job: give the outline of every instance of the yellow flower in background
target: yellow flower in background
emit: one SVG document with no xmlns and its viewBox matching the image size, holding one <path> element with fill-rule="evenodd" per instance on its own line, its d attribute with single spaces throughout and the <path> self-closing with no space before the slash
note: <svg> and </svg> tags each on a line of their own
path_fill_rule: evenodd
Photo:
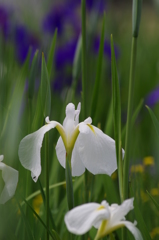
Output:
<svg viewBox="0 0 159 240">
<path fill-rule="evenodd" d="M 152 188 L 150 192 L 152 196 L 159 196 L 159 188 Z"/>
<path fill-rule="evenodd" d="M 132 165 L 130 170 L 132 174 L 133 173 L 143 173 L 144 172 L 144 168 L 142 164 L 138 164 L 136 165 Z"/>
<path fill-rule="evenodd" d="M 142 190 L 141 189 L 140 194 L 141 198 L 143 202 L 145 202 L 149 201 L 149 197 L 147 193 Z"/>
<path fill-rule="evenodd" d="M 41 194 L 37 195 L 33 200 L 33 204 L 32 202 L 33 205 L 33 208 L 38 215 L 39 215 L 40 211 L 40 208 L 43 202 L 42 195 Z"/>
<path fill-rule="evenodd" d="M 154 239 L 156 235 L 159 235 L 159 227 L 157 227 L 153 229 L 152 230 L 150 234 L 152 239 Z"/>
<path fill-rule="evenodd" d="M 152 156 L 148 156 L 143 159 L 143 164 L 146 166 L 153 166 L 154 164 L 154 158 Z"/>
</svg>

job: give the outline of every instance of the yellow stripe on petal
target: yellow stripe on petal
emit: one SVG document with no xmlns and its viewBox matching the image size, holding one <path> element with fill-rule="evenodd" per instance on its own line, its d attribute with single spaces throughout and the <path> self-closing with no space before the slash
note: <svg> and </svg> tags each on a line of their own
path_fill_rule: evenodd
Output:
<svg viewBox="0 0 159 240">
<path fill-rule="evenodd" d="M 97 211 L 103 209 L 105 209 L 105 207 L 101 205 L 97 208 Z"/>
<path fill-rule="evenodd" d="M 95 134 L 95 131 L 92 125 L 88 124 L 87 124 L 94 134 Z"/>
</svg>

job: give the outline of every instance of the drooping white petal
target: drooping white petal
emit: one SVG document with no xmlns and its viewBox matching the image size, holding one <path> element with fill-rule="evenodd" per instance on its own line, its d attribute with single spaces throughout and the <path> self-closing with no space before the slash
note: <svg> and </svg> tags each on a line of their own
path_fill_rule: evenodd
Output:
<svg viewBox="0 0 159 240">
<path fill-rule="evenodd" d="M 0 204 L 3 204 L 9 200 L 14 194 L 17 186 L 18 180 L 18 171 L 12 168 L 1 162 L 0 163 L 0 168 L 2 171 L 2 177 L 5 183 L 5 185 L 0 196 Z"/>
<path fill-rule="evenodd" d="M 22 165 L 27 169 L 31 171 L 31 175 L 34 181 L 36 182 L 41 172 L 41 163 L 40 150 L 42 146 L 42 143 L 44 136 L 45 133 L 56 126 L 57 124 L 61 125 L 58 122 L 52 121 L 50 123 L 45 125 L 35 132 L 26 136 L 27 137 L 23 138 L 21 142 L 20 142 L 18 154 L 19 154 L 19 158 Z"/>
<path fill-rule="evenodd" d="M 125 219 L 125 217 L 129 211 L 133 209 L 134 208 L 133 203 L 134 198 L 130 198 L 132 199 L 128 199 L 124 201 L 121 205 L 113 204 L 110 206 L 111 216 L 110 222 L 113 224 L 115 224 L 115 223 L 120 221 L 121 220 Z"/>
<path fill-rule="evenodd" d="M 80 132 L 78 138 L 80 145 L 78 150 L 84 165 L 88 170 L 94 174 L 106 174 L 110 175 L 115 171 L 117 167 L 116 158 L 115 145 L 115 141 L 111 138 L 105 134 L 99 129 L 92 125 L 84 125 L 84 123 L 80 123 L 79 126 L 79 130 Z"/>
<path fill-rule="evenodd" d="M 87 203 L 89 204 L 84 204 L 75 208 L 68 212 L 65 216 L 65 222 L 67 227 L 70 232 L 80 235 L 86 233 L 92 226 L 96 224 L 96 222 L 101 221 L 108 218 L 108 211 L 105 209 L 98 210 L 98 209 L 100 206 L 100 204 L 94 203 Z"/>
<path fill-rule="evenodd" d="M 0 162 L 3 161 L 4 157 L 4 155 L 0 155 Z"/>
<path fill-rule="evenodd" d="M 79 140 L 77 137 L 77 139 L 74 146 L 72 154 L 71 162 L 72 170 L 72 176 L 78 176 L 82 175 L 85 171 L 85 165 L 84 167 L 82 160 L 81 162 L 81 157 L 80 157 L 78 149 L 79 147 Z"/>
<path fill-rule="evenodd" d="M 143 240 L 142 236 L 140 232 L 136 226 L 134 226 L 136 225 L 128 221 L 121 221 L 121 223 L 125 225 L 125 227 L 129 228 L 128 229 L 133 235 L 135 239 L 136 240 Z"/>
<path fill-rule="evenodd" d="M 63 141 L 61 137 L 59 137 L 57 144 L 55 148 L 56 149 L 56 153 L 58 160 L 62 166 L 64 168 L 65 168 L 66 156 L 66 152 L 65 147 Z"/>
</svg>

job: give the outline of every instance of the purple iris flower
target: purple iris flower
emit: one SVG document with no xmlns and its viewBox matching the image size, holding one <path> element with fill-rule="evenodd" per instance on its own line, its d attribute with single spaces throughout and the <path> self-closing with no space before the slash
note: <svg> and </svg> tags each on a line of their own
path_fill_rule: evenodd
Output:
<svg viewBox="0 0 159 240">
<path fill-rule="evenodd" d="M 71 26 L 73 26 L 74 30 L 78 31 L 79 33 L 79 26 L 80 20 L 79 20 L 77 15 L 72 9 L 66 1 L 65 3 L 61 3 L 57 5 L 54 5 L 51 10 L 46 16 L 43 21 L 43 24 L 42 22 L 44 32 L 48 32 L 52 34 L 53 34 L 56 28 L 58 29 L 58 35 L 60 35 L 63 33 L 64 29 L 67 24 Z"/>
<path fill-rule="evenodd" d="M 8 38 L 10 31 L 10 26 L 9 17 L 9 13 L 5 7 L 1 6 L 0 7 L 0 33 L 1 31 L 6 40 L 6 38 Z"/>
<path fill-rule="evenodd" d="M 150 107 L 152 107 L 159 102 L 159 86 L 157 87 L 149 93 L 145 100 L 145 104 L 149 106 Z"/>
<path fill-rule="evenodd" d="M 100 12 L 104 12 L 102 11 L 106 10 L 107 6 L 107 1 L 105 0 L 86 0 L 86 8 L 89 10 L 94 9 Z M 68 2 L 70 5 L 71 6 L 75 7 L 80 6 L 81 2 L 81 0 L 69 0 Z"/>
<path fill-rule="evenodd" d="M 111 59 L 111 49 L 110 42 L 107 40 L 105 40 L 104 45 L 104 52 L 105 56 L 107 56 L 110 61 Z M 97 35 L 94 39 L 93 45 L 93 49 L 96 54 L 98 54 L 100 43 L 100 37 L 98 36 Z M 119 56 L 119 50 L 117 46 L 114 46 L 115 51 L 115 55 L 117 59 Z"/>
<path fill-rule="evenodd" d="M 60 91 L 65 86 L 70 86 L 72 81 L 72 66 L 76 48 L 77 40 L 78 39 L 73 39 L 66 43 L 65 45 L 59 46 L 55 53 L 55 67 L 57 74 L 54 80 L 53 86 L 54 90 Z"/>
<path fill-rule="evenodd" d="M 58 68 L 61 72 L 61 68 L 65 67 L 65 65 L 70 64 L 70 66 L 73 62 L 75 51 L 76 49 L 77 39 L 72 39 L 74 40 L 71 40 L 64 45 L 60 47 L 60 45 L 58 48 L 55 54 L 55 64 L 57 70 Z"/>
<path fill-rule="evenodd" d="M 25 26 L 20 25 L 15 27 L 15 42 L 16 52 L 18 60 L 22 63 L 24 62 L 26 58 L 30 47 L 31 47 L 31 56 L 32 58 L 35 52 L 39 47 L 39 43 L 37 38 L 24 27 Z"/>
</svg>

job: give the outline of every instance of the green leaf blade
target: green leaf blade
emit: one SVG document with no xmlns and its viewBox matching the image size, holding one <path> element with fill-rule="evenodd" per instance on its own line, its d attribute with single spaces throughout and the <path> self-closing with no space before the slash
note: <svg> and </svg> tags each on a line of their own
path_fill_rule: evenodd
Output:
<svg viewBox="0 0 159 240">
<path fill-rule="evenodd" d="M 42 108 L 44 116 L 45 117 L 49 116 L 50 115 L 51 107 L 51 93 L 49 77 L 47 68 L 44 55 L 42 52 L 42 59 L 41 76 L 41 84 L 40 88 L 41 100 Z"/>
<path fill-rule="evenodd" d="M 101 36 L 100 44 L 99 49 L 97 65 L 97 69 L 95 81 L 93 93 L 93 95 L 91 107 L 91 114 L 92 120 L 95 116 L 95 112 L 97 108 L 98 99 L 100 83 L 102 68 L 103 55 L 104 47 L 104 40 L 105 24 L 105 14 L 104 14 L 102 27 Z"/>
<path fill-rule="evenodd" d="M 53 60 L 55 51 L 56 43 L 57 33 L 57 29 L 55 29 L 55 32 L 53 37 L 51 46 L 48 57 L 47 65 L 49 80 L 51 78 L 51 74 L 52 70 Z"/>
</svg>

